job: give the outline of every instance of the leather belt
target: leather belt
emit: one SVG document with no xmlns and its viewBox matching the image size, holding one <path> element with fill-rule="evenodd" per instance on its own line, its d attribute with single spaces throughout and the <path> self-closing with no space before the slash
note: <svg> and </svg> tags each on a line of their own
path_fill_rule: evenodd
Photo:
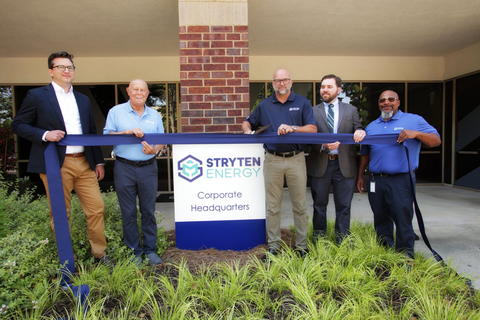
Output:
<svg viewBox="0 0 480 320">
<path fill-rule="evenodd" d="M 117 156 L 116 159 L 117 160 L 126 164 L 131 165 L 135 167 L 143 167 L 151 164 L 155 161 L 155 157 L 153 157 L 150 159 L 143 161 L 133 161 Z"/>
<path fill-rule="evenodd" d="M 338 154 L 329 154 L 328 157 L 329 160 L 334 160 L 338 159 Z"/>
<path fill-rule="evenodd" d="M 65 154 L 65 156 L 70 157 L 75 157 L 73 158 L 81 157 L 85 156 L 85 152 L 80 152 L 82 153 L 69 153 Z"/>
<path fill-rule="evenodd" d="M 287 158 L 292 157 L 302 152 L 304 151 L 302 150 L 296 150 L 289 152 L 279 152 L 267 149 L 265 149 L 268 153 L 281 157 Z"/>
<path fill-rule="evenodd" d="M 393 174 L 377 173 L 372 173 L 373 176 L 388 177 L 398 176 L 400 175 L 409 174 L 408 172 L 406 173 L 401 173 Z"/>
</svg>

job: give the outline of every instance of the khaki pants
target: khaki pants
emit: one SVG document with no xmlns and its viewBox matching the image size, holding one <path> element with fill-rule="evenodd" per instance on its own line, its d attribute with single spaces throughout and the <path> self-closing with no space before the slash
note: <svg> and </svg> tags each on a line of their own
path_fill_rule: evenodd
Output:
<svg viewBox="0 0 480 320">
<path fill-rule="evenodd" d="M 101 195 L 95 172 L 91 170 L 88 162 L 85 157 L 69 157 L 67 156 L 61 169 L 61 174 L 68 220 L 70 224 L 71 191 L 75 190 L 79 200 L 82 209 L 86 217 L 87 229 L 88 238 L 91 246 L 91 252 L 94 257 L 99 258 L 106 254 L 105 250 L 107 246 L 104 231 L 104 204 Z M 51 223 L 52 230 L 55 232 L 53 218 L 51 210 L 49 188 L 46 174 L 39 174 L 45 186 L 47 196 L 49 200 Z"/>
<path fill-rule="evenodd" d="M 306 171 L 305 156 L 303 152 L 299 154 L 289 158 L 282 157 L 268 153 L 265 154 L 264 171 L 267 210 L 266 221 L 269 248 L 277 250 L 281 245 L 281 233 L 280 229 L 281 223 L 281 206 L 283 194 L 284 177 L 285 175 L 294 215 L 294 223 L 296 230 L 296 246 L 303 249 L 307 249 L 307 234 L 309 222 L 306 205 L 306 186 L 307 180 Z"/>
</svg>

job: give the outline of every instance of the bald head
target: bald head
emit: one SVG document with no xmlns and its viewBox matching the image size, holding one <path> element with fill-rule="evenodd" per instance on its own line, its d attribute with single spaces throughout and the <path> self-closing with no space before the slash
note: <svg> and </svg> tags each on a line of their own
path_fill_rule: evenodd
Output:
<svg viewBox="0 0 480 320">
<path fill-rule="evenodd" d="M 273 79 L 283 79 L 287 78 L 290 79 L 290 74 L 288 70 L 284 69 L 278 69 L 274 74 Z"/>
<path fill-rule="evenodd" d="M 278 69 L 274 74 L 273 80 L 272 84 L 274 89 L 277 96 L 289 96 L 292 85 L 292 82 L 290 78 L 290 72 L 285 69 Z"/>
<path fill-rule="evenodd" d="M 130 103 L 133 108 L 143 108 L 147 99 L 149 92 L 147 83 L 143 80 L 139 79 L 135 79 L 130 82 L 128 89 L 127 87 L 127 93 L 130 99 Z"/>
<path fill-rule="evenodd" d="M 140 79 L 136 79 L 132 80 L 129 84 L 129 87 L 136 86 L 144 86 L 148 91 L 148 86 L 146 82 L 144 80 Z"/>
<path fill-rule="evenodd" d="M 387 91 L 382 92 L 379 98 L 378 102 L 382 117 L 384 120 L 388 120 L 394 116 L 398 111 L 400 105 L 400 101 L 398 95 L 395 91 L 389 90 L 385 90 Z"/>
<path fill-rule="evenodd" d="M 384 97 L 382 96 L 389 97 L 395 97 L 397 99 L 399 98 L 398 94 L 395 91 L 391 90 L 386 90 L 381 93 L 380 98 Z"/>
</svg>

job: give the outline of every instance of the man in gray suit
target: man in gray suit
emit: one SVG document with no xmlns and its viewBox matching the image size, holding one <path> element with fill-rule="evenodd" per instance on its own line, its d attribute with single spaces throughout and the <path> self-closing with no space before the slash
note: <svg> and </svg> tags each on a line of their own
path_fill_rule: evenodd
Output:
<svg viewBox="0 0 480 320">
<path fill-rule="evenodd" d="M 341 146 L 339 141 L 333 143 L 318 145 L 313 145 L 307 160 L 307 172 L 314 204 L 313 222 L 314 234 L 314 240 L 321 236 L 325 236 L 327 229 L 327 207 L 329 200 L 329 191 L 332 184 L 336 212 L 335 227 L 337 245 L 349 234 L 351 201 L 353 196 L 357 167 L 356 156 L 353 144 Z M 323 102 L 313 107 L 314 115 L 318 133 L 333 133 L 352 134 L 355 142 L 361 142 L 366 134 L 362 127 L 356 107 L 339 101 L 338 96 L 341 91 L 342 79 L 332 74 L 322 77 L 321 88 L 321 94 Z"/>
</svg>

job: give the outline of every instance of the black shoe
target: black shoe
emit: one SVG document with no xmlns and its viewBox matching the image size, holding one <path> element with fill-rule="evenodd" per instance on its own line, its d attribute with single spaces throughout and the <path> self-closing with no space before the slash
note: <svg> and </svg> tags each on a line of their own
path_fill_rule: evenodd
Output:
<svg viewBox="0 0 480 320">
<path fill-rule="evenodd" d="M 261 258 L 262 262 L 266 263 L 270 261 L 270 257 L 278 254 L 278 250 L 272 249 L 274 248 L 269 248 L 266 254 Z"/>
<path fill-rule="evenodd" d="M 415 240 L 416 241 L 420 240 L 420 237 L 415 233 L 414 232 Z"/>
<path fill-rule="evenodd" d="M 115 267 L 115 263 L 112 261 L 108 255 L 104 255 L 104 256 L 95 259 L 95 262 L 111 267 Z"/>
<path fill-rule="evenodd" d="M 298 256 L 299 257 L 303 259 L 305 258 L 309 251 L 307 250 L 309 249 L 305 249 L 297 247 L 296 249 L 295 247 L 295 251 Z"/>
</svg>

